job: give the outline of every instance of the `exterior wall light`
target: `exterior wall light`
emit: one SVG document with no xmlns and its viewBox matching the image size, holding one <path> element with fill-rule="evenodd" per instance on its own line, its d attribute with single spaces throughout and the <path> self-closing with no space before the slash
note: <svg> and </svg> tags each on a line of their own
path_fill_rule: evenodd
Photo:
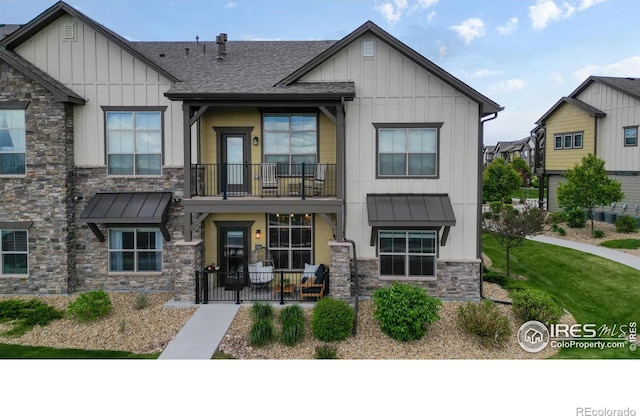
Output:
<svg viewBox="0 0 640 416">
<path fill-rule="evenodd" d="M 253 145 L 256 146 L 259 144 L 259 140 L 257 136 L 253 138 Z"/>
<path fill-rule="evenodd" d="M 258 229 L 257 228 L 255 236 L 256 240 L 260 240 L 261 238 L 261 231 L 262 230 Z"/>
</svg>

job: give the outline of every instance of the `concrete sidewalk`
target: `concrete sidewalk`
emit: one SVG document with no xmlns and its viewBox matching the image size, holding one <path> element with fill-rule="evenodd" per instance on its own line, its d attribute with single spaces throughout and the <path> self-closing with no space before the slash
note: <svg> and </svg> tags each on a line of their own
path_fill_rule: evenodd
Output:
<svg viewBox="0 0 640 416">
<path fill-rule="evenodd" d="M 240 306 L 234 303 L 221 303 L 197 304 L 197 310 L 175 337 L 169 343 L 158 359 L 210 359 L 217 349 L 238 311 Z M 186 303 L 170 302 L 164 307 L 186 307 Z M 187 305 L 191 307 L 195 305 L 191 304 Z"/>
<path fill-rule="evenodd" d="M 640 257 L 604 247 L 581 243 L 555 238 L 544 236 L 535 236 L 526 238 L 533 241 L 565 247 L 584 252 L 605 258 L 628 266 L 638 270 L 640 270 Z"/>
</svg>

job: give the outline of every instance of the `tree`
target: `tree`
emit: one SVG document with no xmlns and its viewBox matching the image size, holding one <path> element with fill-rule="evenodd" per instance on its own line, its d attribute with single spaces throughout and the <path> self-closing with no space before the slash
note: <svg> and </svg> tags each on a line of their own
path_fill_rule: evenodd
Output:
<svg viewBox="0 0 640 416">
<path fill-rule="evenodd" d="M 557 198 L 560 207 L 571 209 L 584 209 L 588 211 L 591 222 L 591 233 L 594 229 L 593 216 L 593 211 L 595 207 L 606 205 L 620 201 L 625 197 L 621 190 L 621 184 L 617 181 L 610 179 L 606 173 L 604 160 L 597 158 L 595 155 L 589 154 L 582 159 L 582 163 L 575 165 L 573 169 L 569 169 L 565 174 L 566 182 L 562 182 L 558 185 L 557 192 Z"/>
<path fill-rule="evenodd" d="M 538 208 L 525 205 L 521 212 L 514 208 L 503 210 L 498 219 L 485 219 L 483 222 L 483 229 L 494 237 L 500 246 L 506 249 L 506 261 L 507 275 L 510 276 L 510 250 L 515 247 L 521 246 L 526 238 L 529 236 L 535 235 L 542 231 L 544 219 L 544 213 Z"/>
<path fill-rule="evenodd" d="M 496 158 L 485 168 L 483 175 L 483 193 L 485 201 L 502 201 L 511 196 L 512 193 L 521 187 L 522 181 L 519 174 L 514 170 L 512 166 L 508 164 L 501 158 Z"/>
<path fill-rule="evenodd" d="M 521 157 L 515 157 L 510 164 L 515 171 L 520 175 L 522 182 L 522 186 L 528 187 L 532 174 L 531 169 L 528 163 Z"/>
</svg>

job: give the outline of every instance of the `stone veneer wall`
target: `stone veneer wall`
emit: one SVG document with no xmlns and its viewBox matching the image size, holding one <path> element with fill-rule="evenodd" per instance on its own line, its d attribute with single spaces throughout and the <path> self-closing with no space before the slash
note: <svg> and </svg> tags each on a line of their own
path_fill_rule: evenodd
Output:
<svg viewBox="0 0 640 416">
<path fill-rule="evenodd" d="M 181 202 L 172 202 L 169 208 L 167 227 L 171 236 L 171 241 L 163 241 L 163 272 L 151 273 L 108 273 L 108 229 L 101 224 L 97 224 L 105 236 L 105 242 L 100 242 L 86 224 L 78 224 L 75 236 L 76 247 L 77 289 L 81 291 L 101 289 L 109 291 L 173 291 L 175 287 L 175 276 L 183 276 L 183 269 L 188 262 L 185 258 L 184 248 L 176 246 L 176 242 L 183 239 L 183 221 L 184 209 Z M 182 198 L 184 170 L 180 168 L 163 168 L 162 177 L 111 177 L 106 174 L 106 167 L 76 167 L 76 196 L 82 198 L 76 202 L 75 211 L 78 218 L 96 192 L 164 191 L 173 193 L 173 198 Z M 195 272 L 191 278 L 195 283 Z M 193 256 L 191 262 L 197 261 Z M 199 237 L 194 234 L 194 240 Z M 183 282 L 182 286 L 188 283 Z"/>
<path fill-rule="evenodd" d="M 12 101 L 29 102 L 25 112 L 26 132 L 26 174 L 22 176 L 0 176 L 0 222 L 32 221 L 32 225 L 28 231 L 29 263 L 29 272 L 27 276 L 0 276 L 0 293 L 23 294 L 63 294 L 73 290 L 76 278 L 74 247 L 71 237 L 75 234 L 73 200 L 73 109 L 70 105 L 54 101 L 53 95 L 41 85 L 0 60 L 0 101 Z"/>
</svg>

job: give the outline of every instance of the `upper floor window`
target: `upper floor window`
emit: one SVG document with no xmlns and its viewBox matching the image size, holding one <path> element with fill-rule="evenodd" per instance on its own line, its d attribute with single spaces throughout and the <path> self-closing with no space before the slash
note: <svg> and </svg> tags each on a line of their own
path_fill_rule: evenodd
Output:
<svg viewBox="0 0 640 416">
<path fill-rule="evenodd" d="M 156 229 L 109 229 L 109 271 L 116 272 L 128 271 L 133 272 L 139 272 L 162 271 L 162 235 L 160 231 Z"/>
<path fill-rule="evenodd" d="M 412 123 L 408 124 L 374 123 L 377 134 L 377 172 L 379 177 L 438 177 L 439 130 L 443 123 Z"/>
<path fill-rule="evenodd" d="M 633 126 L 629 127 L 624 127 L 624 146 L 637 146 L 638 142 L 638 126 Z"/>
<path fill-rule="evenodd" d="M 563 133 L 554 135 L 554 149 L 558 150 L 565 149 L 578 149 L 583 147 L 583 132 L 576 132 L 574 133 Z"/>
<path fill-rule="evenodd" d="M 162 112 L 158 109 L 142 109 L 134 111 L 122 111 L 111 109 L 105 109 L 106 125 L 107 157 L 108 175 L 160 175 L 162 162 L 162 141 L 163 133 Z"/>
<path fill-rule="evenodd" d="M 1 243 L 0 250 L 1 254 L 0 259 L 1 274 L 15 274 L 24 275 L 28 274 L 28 232 L 25 230 L 0 230 L 1 238 Z"/>
<path fill-rule="evenodd" d="M 299 165 L 303 163 L 313 165 L 317 160 L 317 144 L 318 138 L 317 115 L 312 113 L 301 113 L 297 114 L 291 113 L 271 113 L 263 115 L 263 134 L 264 162 L 278 163 L 278 174 L 293 174 L 301 172 Z M 309 172 L 314 169 L 311 165 Z"/>
<path fill-rule="evenodd" d="M 26 164 L 25 160 L 26 146 L 25 109 L 0 109 L 0 175 L 24 175 L 26 171 Z"/>
</svg>

